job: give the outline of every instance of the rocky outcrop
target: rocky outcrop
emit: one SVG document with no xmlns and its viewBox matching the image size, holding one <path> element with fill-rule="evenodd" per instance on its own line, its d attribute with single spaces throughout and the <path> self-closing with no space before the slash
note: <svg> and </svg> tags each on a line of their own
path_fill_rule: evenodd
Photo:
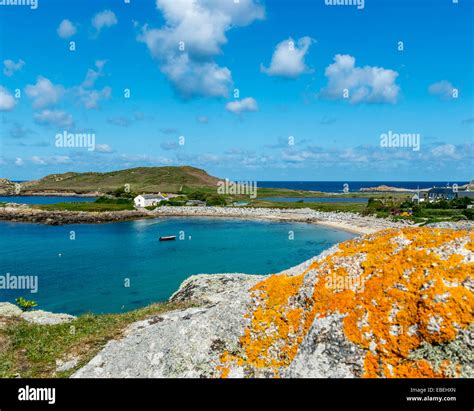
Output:
<svg viewBox="0 0 474 411">
<path fill-rule="evenodd" d="M 1 196 L 10 195 L 14 195 L 15 193 L 15 183 L 9 180 L 4 178 L 0 178 L 0 194 Z"/>
<path fill-rule="evenodd" d="M 401 188 L 393 187 L 385 185 L 379 185 L 381 186 L 371 187 L 365 187 L 360 189 L 361 192 L 398 192 L 403 193 L 418 192 L 418 189 L 413 189 Z M 429 190 L 429 188 L 424 188 L 419 190 L 419 191 L 423 192 Z"/>
<path fill-rule="evenodd" d="M 451 221 L 432 223 L 426 224 L 426 227 L 439 228 L 443 228 L 459 230 L 473 230 L 474 228 L 474 221 L 464 221 L 460 220 L 462 221 Z"/>
<path fill-rule="evenodd" d="M 109 342 L 91 362 L 75 373 L 73 377 L 321 377 L 470 377 L 473 373 L 474 344 L 473 340 L 474 284 L 472 267 L 474 263 L 474 236 L 472 231 L 426 228 L 403 228 L 386 230 L 342 243 L 310 261 L 276 275 L 262 277 L 237 274 L 193 276 L 186 280 L 172 297 L 172 301 L 195 301 L 197 306 L 160 315 L 134 324 L 127 329 L 123 338 Z"/>
<path fill-rule="evenodd" d="M 150 213 L 146 211 L 131 210 L 115 211 L 89 212 L 63 211 L 45 211 L 24 205 L 12 204 L 7 203 L 6 207 L 0 207 L 0 220 L 6 220 L 14 222 L 23 222 L 38 223 L 52 225 L 58 225 L 84 223 L 92 224 L 132 220 L 142 218 L 150 217 Z"/>
<path fill-rule="evenodd" d="M 354 213 L 342 212 L 325 212 L 313 210 L 308 208 L 300 209 L 282 209 L 243 207 L 159 207 L 151 213 L 156 216 L 183 216 L 190 217 L 197 216 L 217 218 L 236 218 L 262 220 L 296 222 L 302 222 L 314 224 L 322 224 L 341 229 L 363 234 L 371 233 L 386 228 L 399 228 L 412 225 L 413 223 L 409 221 L 396 221 L 368 216 L 362 216 Z"/>
<path fill-rule="evenodd" d="M 21 309 L 17 306 L 13 304 L 7 302 L 4 302 L 0 303 L 0 317 L 6 317 L 10 318 L 15 317 L 20 317 L 23 313 Z"/>
<path fill-rule="evenodd" d="M 95 198 L 100 197 L 106 195 L 106 194 L 99 191 L 93 191 L 77 193 L 72 191 L 59 191 L 51 190 L 35 191 L 31 191 L 27 188 L 29 183 L 22 183 L 20 195 L 22 196 L 49 197 L 47 196 L 60 197 L 66 197 L 89 198 Z"/>
<path fill-rule="evenodd" d="M 239 347 L 239 335 L 235 332 L 241 327 L 247 307 L 250 303 L 249 286 L 254 285 L 264 277 L 235 274 L 226 275 L 210 275 L 192 276 L 183 283 L 179 291 L 171 297 L 171 301 L 197 301 L 198 307 L 166 313 L 134 324 L 127 330 L 122 340 L 109 342 L 104 349 L 85 367 L 75 373 L 74 377 L 209 377 L 216 376 L 216 368 L 223 350 L 228 346 Z"/>
<path fill-rule="evenodd" d="M 16 305 L 6 302 L 2 302 L 0 305 L 0 317 L 15 318 L 20 318 L 28 322 L 41 325 L 54 325 L 72 321 L 77 317 L 71 316 L 73 315 L 58 313 L 54 313 L 41 310 L 36 310 L 24 312 L 18 307 Z"/>
<path fill-rule="evenodd" d="M 33 311 L 24 312 L 20 317 L 28 322 L 41 325 L 53 325 L 65 323 L 69 322 L 77 318 L 68 314 L 47 312 L 42 310 L 35 310 Z"/>
<path fill-rule="evenodd" d="M 386 219 L 358 215 L 353 213 L 337 212 L 322 212 L 309 209 L 282 209 L 239 207 L 175 207 L 167 206 L 159 207 L 152 211 L 144 209 L 126 211 L 94 212 L 62 211 L 46 211 L 23 204 L 7 203 L 5 207 L 0 207 L 0 220 L 40 223 L 44 224 L 57 225 L 81 223 L 102 223 L 131 220 L 143 218 L 172 217 L 198 217 L 229 218 L 310 223 L 315 224 L 322 224 L 336 228 L 362 234 L 370 233 L 387 228 L 400 228 L 412 225 L 411 221 L 393 221 Z"/>
</svg>

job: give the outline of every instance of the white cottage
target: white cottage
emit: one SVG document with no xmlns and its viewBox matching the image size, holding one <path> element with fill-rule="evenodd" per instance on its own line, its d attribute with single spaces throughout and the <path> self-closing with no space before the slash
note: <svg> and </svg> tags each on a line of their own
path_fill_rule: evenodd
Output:
<svg viewBox="0 0 474 411">
<path fill-rule="evenodd" d="M 141 208 L 150 206 L 154 206 L 158 205 L 161 201 L 168 199 L 160 193 L 158 194 L 145 194 L 139 195 L 134 198 L 134 203 L 136 207 L 141 207 Z"/>
</svg>

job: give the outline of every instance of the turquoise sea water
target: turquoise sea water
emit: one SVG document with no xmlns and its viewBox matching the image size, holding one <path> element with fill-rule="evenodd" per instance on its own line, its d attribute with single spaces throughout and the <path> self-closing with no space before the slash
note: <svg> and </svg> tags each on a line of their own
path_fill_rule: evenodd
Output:
<svg viewBox="0 0 474 411">
<path fill-rule="evenodd" d="M 0 274 L 38 276 L 39 290 L 35 295 L 28 291 L 0 290 L 0 301 L 12 301 L 19 296 L 36 300 L 40 309 L 77 314 L 89 311 L 97 313 L 123 311 L 141 307 L 153 302 L 166 300 L 179 286 L 182 281 L 193 274 L 206 273 L 240 272 L 254 274 L 265 274 L 277 272 L 298 264 L 337 243 L 353 237 L 353 234 L 324 227 L 304 224 L 197 218 L 191 219 L 170 218 L 95 225 L 48 226 L 24 223 L 0 222 Z M 186 239 L 169 242 L 159 242 L 159 236 L 182 234 Z M 294 231 L 294 240 L 289 240 L 289 232 Z M 75 240 L 70 239 L 72 230 L 75 234 Z M 126 279 L 131 282 L 126 288 Z"/>
<path fill-rule="evenodd" d="M 16 203 L 27 204 L 50 204 L 66 202 L 92 202 L 96 200 L 95 198 L 81 197 L 50 196 L 0 196 L 0 202 Z"/>
</svg>

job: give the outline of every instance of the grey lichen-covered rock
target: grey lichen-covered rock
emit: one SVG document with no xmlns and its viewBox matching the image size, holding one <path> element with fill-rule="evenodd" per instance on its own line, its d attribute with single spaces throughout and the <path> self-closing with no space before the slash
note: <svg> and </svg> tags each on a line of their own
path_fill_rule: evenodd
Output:
<svg viewBox="0 0 474 411">
<path fill-rule="evenodd" d="M 300 345 L 298 353 L 293 361 L 282 376 L 290 378 L 294 377 L 301 378 L 351 378 L 362 375 L 363 365 L 364 351 L 349 341 L 347 339 L 342 331 L 342 316 L 336 314 L 327 317 L 315 320 L 310 329 L 308 334 Z"/>
<path fill-rule="evenodd" d="M 66 361 L 60 360 L 56 360 L 56 371 L 57 373 L 61 372 L 65 372 L 70 370 L 76 367 L 80 359 L 76 357 Z"/>
<path fill-rule="evenodd" d="M 459 230 L 470 230 L 474 229 L 474 222 L 472 221 L 460 221 L 456 222 L 442 222 L 432 223 L 426 224 L 426 227 L 437 228 L 443 228 Z"/>
<path fill-rule="evenodd" d="M 59 313 L 53 313 L 40 310 L 34 310 L 36 311 L 23 312 L 20 317 L 28 322 L 41 325 L 54 325 L 69 322 L 77 318 L 71 315 Z"/>
<path fill-rule="evenodd" d="M 16 184 L 13 182 L 9 180 L 4 178 L 0 178 L 0 195 L 13 195 L 15 194 L 15 190 Z"/>
<path fill-rule="evenodd" d="M 450 359 L 451 363 L 445 370 L 445 374 L 453 378 L 459 376 L 463 378 L 474 378 L 474 323 L 467 330 L 461 330 L 455 339 L 447 344 L 441 345 L 433 345 L 425 342 L 416 350 L 410 354 L 410 358 L 415 359 L 423 359 L 430 362 L 436 370 L 440 370 L 443 363 L 446 359 Z"/>
<path fill-rule="evenodd" d="M 100 212 L 67 211 L 51 210 L 42 210 L 26 204 L 7 203 L 4 207 L 0 207 L 0 220 L 5 220 L 17 222 L 26 222 L 53 225 L 59 225 L 83 223 L 103 223 L 132 220 L 142 218 L 146 218 L 152 215 L 146 210 L 139 211 L 135 210 L 106 211 Z"/>
<path fill-rule="evenodd" d="M 238 347 L 239 334 L 235 331 L 240 329 L 245 322 L 244 317 L 250 297 L 249 290 L 262 277 L 238 274 L 208 275 L 194 276 L 185 281 L 177 293 L 172 296 L 171 301 L 199 301 L 202 306 L 166 313 L 134 324 L 126 330 L 123 340 L 109 342 L 101 352 L 88 364 L 72 376 L 77 377 L 212 377 L 217 376 L 216 371 L 222 351 L 227 347 Z"/>
<path fill-rule="evenodd" d="M 192 276 L 185 280 L 181 285 L 178 291 L 170 297 L 170 301 L 175 302 L 180 302 L 193 301 L 211 304 L 217 304 L 237 296 L 241 299 L 247 299 L 248 289 L 259 281 L 265 277 L 242 274 L 226 274 L 212 275 L 203 274 Z"/>
<path fill-rule="evenodd" d="M 7 302 L 3 302 L 1 303 L 0 304 L 0 316 L 5 317 L 17 317 L 21 316 L 22 312 L 22 310 L 18 307 L 13 304 Z"/>
</svg>

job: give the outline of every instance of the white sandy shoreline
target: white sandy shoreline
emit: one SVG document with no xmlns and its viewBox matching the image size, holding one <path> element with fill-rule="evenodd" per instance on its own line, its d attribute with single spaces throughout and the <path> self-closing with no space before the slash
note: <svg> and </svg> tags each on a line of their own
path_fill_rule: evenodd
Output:
<svg viewBox="0 0 474 411">
<path fill-rule="evenodd" d="M 326 212 L 313 210 L 308 208 L 300 209 L 257 208 L 245 207 L 179 207 L 163 206 L 151 211 L 143 208 L 132 210 L 110 211 L 84 211 L 44 210 L 32 207 L 26 204 L 8 203 L 0 209 L 0 220 L 55 225 L 80 224 L 97 224 L 144 219 L 171 217 L 195 217 L 218 218 L 283 222 L 298 222 L 325 226 L 361 235 L 373 233 L 385 229 L 418 226 L 409 220 L 397 221 L 345 212 Z M 436 226 L 454 229 L 474 229 L 474 222 L 470 221 L 436 223 Z"/>
<path fill-rule="evenodd" d="M 172 207 L 164 206 L 156 209 L 150 212 L 150 216 L 159 217 L 199 217 L 222 218 L 233 218 L 253 220 L 262 220 L 296 222 L 301 222 L 325 226 L 346 231 L 357 234 L 369 234 L 387 228 L 399 228 L 411 225 L 409 222 L 394 222 L 389 220 L 363 216 L 351 213 L 345 213 L 321 212 L 309 209 L 287 209 L 228 207 Z"/>
</svg>

